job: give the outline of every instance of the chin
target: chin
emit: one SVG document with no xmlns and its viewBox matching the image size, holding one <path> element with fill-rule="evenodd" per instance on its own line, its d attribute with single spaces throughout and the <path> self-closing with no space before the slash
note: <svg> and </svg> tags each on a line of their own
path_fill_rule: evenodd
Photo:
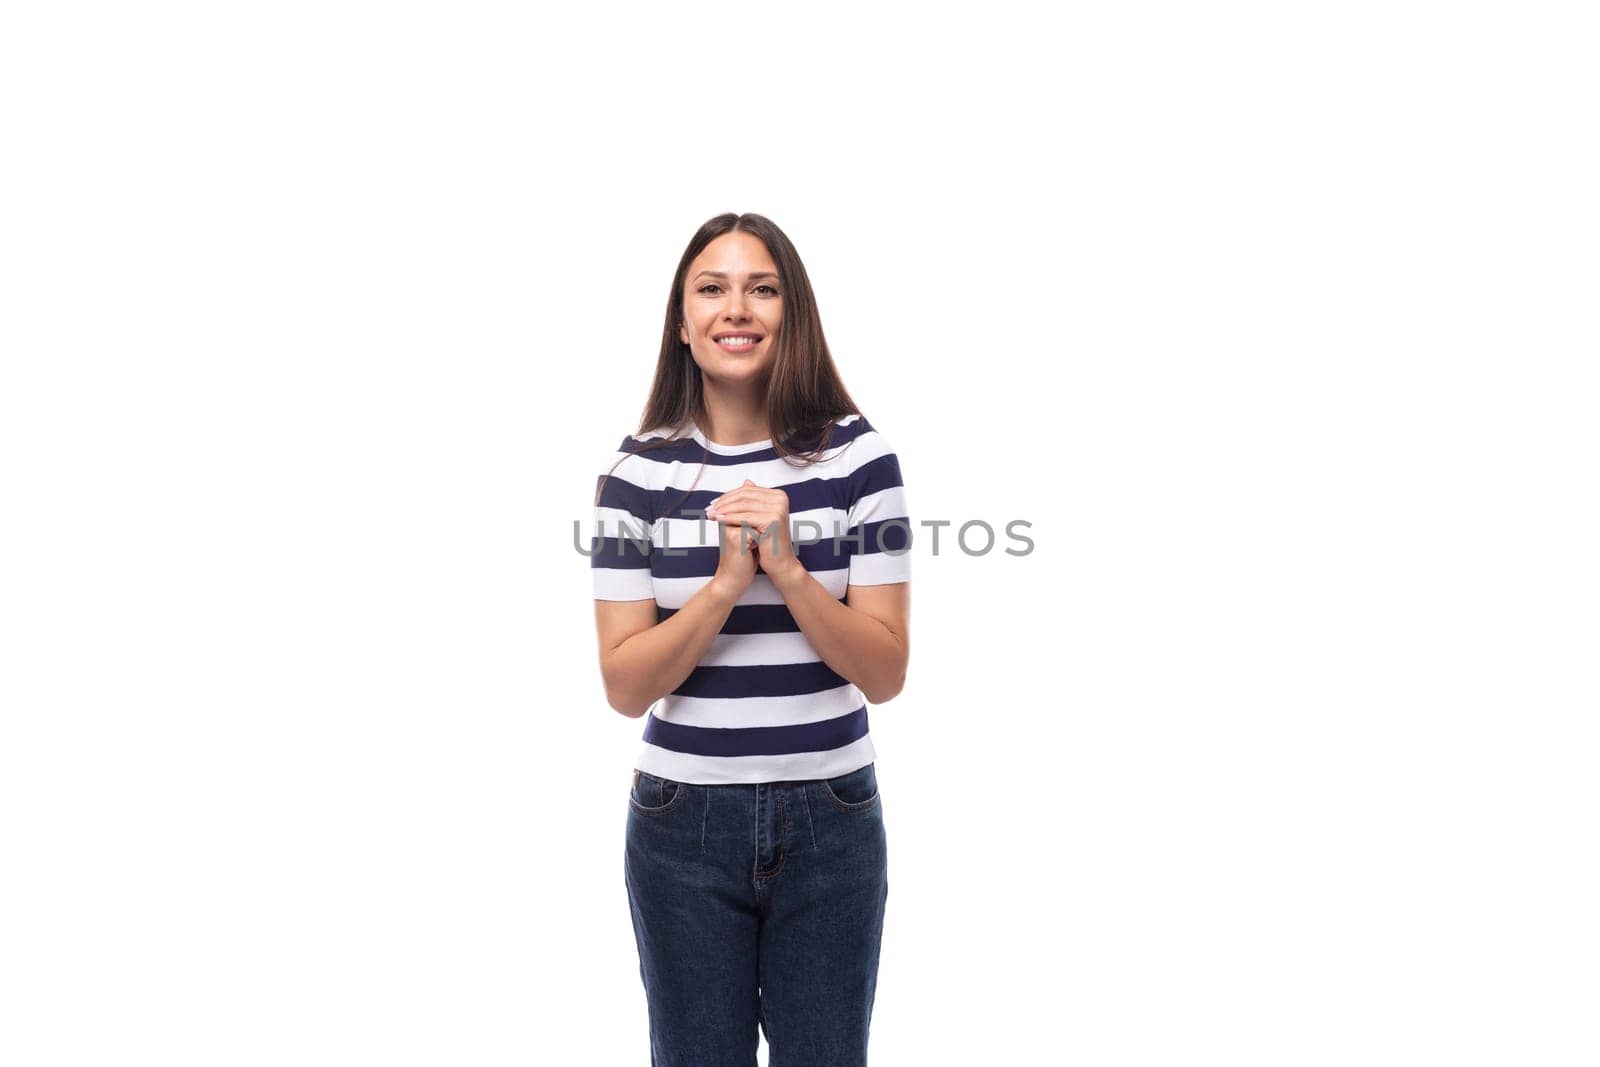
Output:
<svg viewBox="0 0 1600 1067">
<path fill-rule="evenodd" d="M 702 371 L 722 380 L 740 381 L 760 377 L 770 369 L 771 362 L 769 358 L 747 358 L 729 357 L 719 353 L 719 357 L 708 364 L 702 364 Z"/>
<path fill-rule="evenodd" d="M 748 368 L 739 368 L 726 373 L 721 370 L 714 371 L 706 376 L 719 383 L 731 385 L 753 383 L 762 380 L 765 373 L 765 370 L 752 370 Z"/>
</svg>

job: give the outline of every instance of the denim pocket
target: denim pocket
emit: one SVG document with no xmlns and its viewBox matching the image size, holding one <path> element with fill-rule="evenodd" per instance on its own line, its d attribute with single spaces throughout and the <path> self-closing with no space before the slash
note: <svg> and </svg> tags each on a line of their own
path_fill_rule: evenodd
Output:
<svg viewBox="0 0 1600 1067">
<path fill-rule="evenodd" d="M 686 795 L 687 791 L 681 783 L 635 769 L 629 795 L 629 803 L 632 810 L 645 815 L 661 814 L 674 809 Z"/>
<path fill-rule="evenodd" d="M 823 791 L 833 806 L 842 811 L 855 812 L 868 810 L 879 802 L 880 797 L 873 764 L 870 763 L 851 772 L 822 781 Z"/>
</svg>

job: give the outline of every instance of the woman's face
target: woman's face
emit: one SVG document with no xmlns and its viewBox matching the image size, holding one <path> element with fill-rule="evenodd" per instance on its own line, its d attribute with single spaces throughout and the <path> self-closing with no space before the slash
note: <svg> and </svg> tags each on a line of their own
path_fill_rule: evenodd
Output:
<svg viewBox="0 0 1600 1067">
<path fill-rule="evenodd" d="M 704 375 L 726 382 L 754 382 L 769 373 L 774 357 L 774 339 L 783 318 L 783 299 L 777 267 L 761 240 L 749 233 L 734 231 L 712 240 L 691 263 L 686 277 L 680 338 L 688 347 Z"/>
</svg>

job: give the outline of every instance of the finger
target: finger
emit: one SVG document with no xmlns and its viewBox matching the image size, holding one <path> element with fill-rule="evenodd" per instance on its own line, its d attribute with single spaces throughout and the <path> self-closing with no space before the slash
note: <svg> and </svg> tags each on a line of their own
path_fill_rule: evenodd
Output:
<svg viewBox="0 0 1600 1067">
<path fill-rule="evenodd" d="M 773 520 L 769 517 L 745 512 L 733 515 L 719 516 L 717 521 L 722 525 L 734 528 L 742 526 L 749 526 L 753 528 L 759 533 L 764 533 Z"/>
<path fill-rule="evenodd" d="M 770 507 L 770 499 L 763 495 L 770 491 L 754 488 L 739 488 L 731 491 L 707 503 L 705 510 L 709 516 L 715 517 L 727 513 L 733 508 Z"/>
<path fill-rule="evenodd" d="M 786 509 L 788 505 L 788 497 L 784 492 L 754 487 L 733 490 L 707 503 L 706 507 L 708 511 L 713 510 L 724 512 L 733 507 L 757 507 L 772 510 Z"/>
<path fill-rule="evenodd" d="M 719 515 L 717 520 L 721 525 L 737 527 L 743 525 L 749 525 L 763 531 L 773 521 L 771 517 L 745 512 L 731 515 Z"/>
<path fill-rule="evenodd" d="M 785 512 L 767 505 L 757 504 L 734 504 L 708 511 L 708 518 L 712 521 L 737 524 L 741 522 L 747 522 L 764 527 L 772 522 L 787 517 Z"/>
<path fill-rule="evenodd" d="M 736 523 L 719 523 L 720 536 L 735 544 L 745 543 L 753 547 L 761 535 L 760 531 L 748 524 Z"/>
</svg>

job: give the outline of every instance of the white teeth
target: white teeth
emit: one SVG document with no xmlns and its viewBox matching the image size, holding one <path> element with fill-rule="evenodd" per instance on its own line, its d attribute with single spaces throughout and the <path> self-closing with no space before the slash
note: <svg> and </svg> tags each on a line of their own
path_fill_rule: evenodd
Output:
<svg viewBox="0 0 1600 1067">
<path fill-rule="evenodd" d="M 738 346 L 756 343 L 756 338 L 745 336 L 730 336 L 718 339 L 719 344 Z"/>
</svg>

